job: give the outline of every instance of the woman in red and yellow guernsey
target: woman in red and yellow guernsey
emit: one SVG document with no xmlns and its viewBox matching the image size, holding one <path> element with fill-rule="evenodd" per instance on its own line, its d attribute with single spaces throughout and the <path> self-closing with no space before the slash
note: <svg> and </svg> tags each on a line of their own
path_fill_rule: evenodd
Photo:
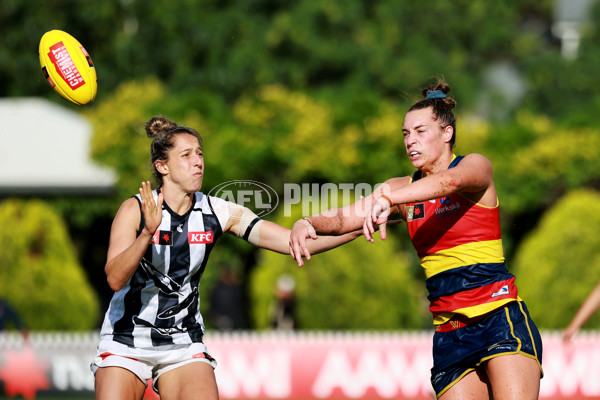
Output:
<svg viewBox="0 0 600 400">
<path fill-rule="evenodd" d="M 390 215 L 396 214 L 406 221 L 410 237 L 420 259 L 425 275 L 434 326 L 432 384 L 438 399 L 538 399 L 541 374 L 542 342 L 539 332 L 518 292 L 514 275 L 508 272 L 503 254 L 499 215 L 499 203 L 493 179 L 492 165 L 485 156 L 474 153 L 459 157 L 453 153 L 457 121 L 452 111 L 457 102 L 446 95 L 451 87 L 439 79 L 436 84 L 423 89 L 422 98 L 406 112 L 403 128 L 405 148 L 410 161 L 417 170 L 412 176 L 392 178 L 365 199 L 334 212 L 330 210 L 301 220 L 295 224 L 290 237 L 291 254 L 301 264 L 301 256 L 310 257 L 305 239 L 315 239 L 318 234 L 337 234 L 350 231 L 362 223 L 366 239 L 374 242 L 372 235 L 378 225 L 381 239 L 386 237 L 386 224 Z"/>
</svg>

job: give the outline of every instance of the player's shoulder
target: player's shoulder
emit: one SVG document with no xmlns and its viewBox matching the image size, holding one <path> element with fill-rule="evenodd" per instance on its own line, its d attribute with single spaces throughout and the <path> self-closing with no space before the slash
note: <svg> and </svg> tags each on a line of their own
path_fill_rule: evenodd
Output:
<svg viewBox="0 0 600 400">
<path fill-rule="evenodd" d="M 460 165 L 463 167 L 483 169 L 491 169 L 492 167 L 491 161 L 487 157 L 482 154 L 478 153 L 472 153 L 465 155 L 458 165 Z"/>
<path fill-rule="evenodd" d="M 223 198 L 211 195 L 205 194 L 199 192 L 198 198 L 200 203 L 206 203 L 204 202 L 210 203 L 211 208 L 217 213 L 221 211 L 229 209 L 231 202 Z"/>
<path fill-rule="evenodd" d="M 466 161 L 473 162 L 477 162 L 490 163 L 489 159 L 485 156 L 483 154 L 477 153 L 470 153 L 466 155 L 465 155 L 461 161 L 461 162 Z"/>
<path fill-rule="evenodd" d="M 123 201 L 120 207 L 120 210 L 127 211 L 135 210 L 139 210 L 140 208 L 141 201 L 139 197 L 135 195 L 130 197 Z"/>
<path fill-rule="evenodd" d="M 133 196 L 122 202 L 116 214 L 114 221 L 118 224 L 136 224 L 139 222 L 141 214 L 140 201 L 137 197 Z"/>
</svg>

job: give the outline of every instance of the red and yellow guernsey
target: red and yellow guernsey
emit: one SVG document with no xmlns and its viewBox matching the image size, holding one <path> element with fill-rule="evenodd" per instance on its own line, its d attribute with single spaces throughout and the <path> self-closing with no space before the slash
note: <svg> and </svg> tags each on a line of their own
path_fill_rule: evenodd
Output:
<svg viewBox="0 0 600 400">
<path fill-rule="evenodd" d="M 405 205 L 408 230 L 426 276 L 426 284 L 429 294 L 430 307 L 437 330 L 441 330 L 441 325 L 449 322 L 462 321 L 482 316 L 510 302 L 518 300 L 517 288 L 514 282 L 516 277 L 507 271 L 502 246 L 499 213 L 499 207 L 487 207 L 473 202 L 457 193 L 443 198 Z M 463 157 L 455 156 L 449 168 L 456 166 Z M 419 179 L 422 174 L 418 171 L 412 176 L 411 183 Z"/>
</svg>

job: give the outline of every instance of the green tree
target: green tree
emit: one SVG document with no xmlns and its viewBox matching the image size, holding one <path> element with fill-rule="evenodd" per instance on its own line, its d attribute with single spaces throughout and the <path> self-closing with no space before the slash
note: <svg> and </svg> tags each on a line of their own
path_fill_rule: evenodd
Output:
<svg viewBox="0 0 600 400">
<path fill-rule="evenodd" d="M 209 0 L 184 0 L 174 3 L 108 0 L 99 4 L 69 0 L 35 1 L 4 0 L 0 5 L 0 21 L 6 32 L 0 54 L 2 58 L 12 62 L 0 64 L 0 79 L 5 83 L 0 89 L 1 96 L 40 95 L 62 102 L 48 87 L 42 76 L 37 60 L 33 57 L 43 33 L 51 29 L 65 30 L 75 36 L 89 51 L 98 71 L 99 87 L 98 100 L 108 95 L 124 81 L 156 76 L 171 89 L 180 92 L 192 87 L 220 92 L 229 101 L 235 101 L 245 90 L 272 84 L 281 84 L 294 90 L 318 90 L 345 87 L 344 96 L 357 98 L 369 92 L 402 98 L 431 75 L 443 74 L 462 90 L 460 98 L 472 105 L 477 99 L 482 69 L 497 60 L 533 59 L 548 48 L 541 33 L 528 29 L 528 21 L 551 19 L 552 3 L 527 0 L 517 2 L 474 0 L 416 2 L 392 0 L 333 0 L 294 2 L 267 0 L 228 2 Z M 530 61 L 531 68 L 542 65 Z M 22 76 L 39 79 L 14 79 Z"/>
<path fill-rule="evenodd" d="M 525 300 L 538 327 L 542 329 L 563 329 L 600 278 L 600 256 L 597 251 L 600 246 L 600 239 L 597 233 L 600 228 L 600 193 L 587 189 L 578 189 L 570 192 L 559 201 L 544 215 L 539 224 L 522 242 L 517 252 L 514 264 L 520 296 Z M 595 315 L 586 326 L 600 328 L 600 315 Z"/>
<path fill-rule="evenodd" d="M 0 294 L 13 304 L 30 330 L 88 330 L 95 327 L 99 318 L 99 306 L 97 297 L 89 283 L 78 261 L 77 256 L 60 215 L 42 201 L 34 200 L 26 201 L 11 199 L 0 204 L 0 223 L 7 228 L 0 233 L 3 245 L 0 250 Z"/>
</svg>

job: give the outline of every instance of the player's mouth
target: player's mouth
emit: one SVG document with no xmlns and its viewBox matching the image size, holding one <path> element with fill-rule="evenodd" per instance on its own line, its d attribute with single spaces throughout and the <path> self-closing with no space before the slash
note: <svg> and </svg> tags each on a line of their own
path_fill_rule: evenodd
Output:
<svg viewBox="0 0 600 400">
<path fill-rule="evenodd" d="M 412 160 L 417 158 L 422 154 L 416 151 L 411 151 L 409 153 L 408 151 L 409 160 L 410 158 Z"/>
</svg>

